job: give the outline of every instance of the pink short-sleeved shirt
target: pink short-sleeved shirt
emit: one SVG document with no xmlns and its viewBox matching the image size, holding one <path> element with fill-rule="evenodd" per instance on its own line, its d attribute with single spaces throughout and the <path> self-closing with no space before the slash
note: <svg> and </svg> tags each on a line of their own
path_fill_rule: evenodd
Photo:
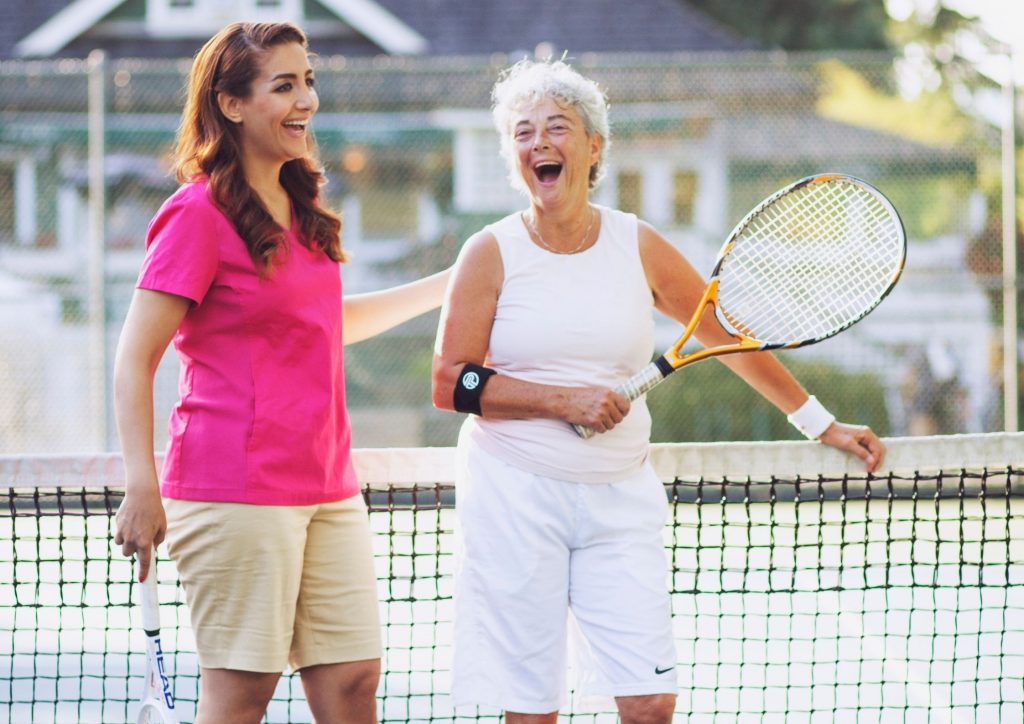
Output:
<svg viewBox="0 0 1024 724">
<path fill-rule="evenodd" d="M 351 432 L 345 402 L 343 362 L 341 277 L 339 265 L 321 252 L 305 248 L 291 231 L 287 233 L 287 254 L 281 256 L 268 277 L 262 279 L 232 223 L 210 202 L 205 181 L 185 185 L 166 201 L 149 226 L 146 255 L 137 287 L 183 296 L 193 302 L 173 339 L 181 364 L 179 399 L 170 416 L 168 445 L 160 493 L 174 499 L 277 505 L 308 505 L 344 499 L 360 492 L 350 456 Z"/>
</svg>

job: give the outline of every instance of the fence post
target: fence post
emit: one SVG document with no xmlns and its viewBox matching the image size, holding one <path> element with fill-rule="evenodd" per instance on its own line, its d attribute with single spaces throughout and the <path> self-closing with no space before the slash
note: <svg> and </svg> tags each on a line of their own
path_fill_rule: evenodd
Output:
<svg viewBox="0 0 1024 724">
<path fill-rule="evenodd" d="M 105 135 L 107 58 L 104 50 L 93 50 L 88 57 L 88 194 L 89 224 L 87 266 L 87 285 L 90 364 L 89 382 L 92 400 L 93 420 L 93 440 L 97 451 L 105 451 L 109 448 L 108 431 L 106 284 L 106 254 Z"/>
<path fill-rule="evenodd" d="M 1019 430 L 1018 408 L 1019 404 L 1018 374 L 1019 364 L 1019 340 L 1017 307 L 1018 295 L 1017 225 L 1016 221 L 1015 106 L 1015 94 L 1012 51 L 1007 49 L 1008 76 L 1003 89 L 1006 108 L 1002 132 L 1002 272 L 1004 410 L 1004 430 L 1010 432 Z"/>
</svg>

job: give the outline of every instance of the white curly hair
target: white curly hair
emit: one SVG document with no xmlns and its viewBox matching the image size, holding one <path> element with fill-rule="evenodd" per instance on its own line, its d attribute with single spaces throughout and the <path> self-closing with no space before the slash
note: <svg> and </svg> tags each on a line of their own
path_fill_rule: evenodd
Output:
<svg viewBox="0 0 1024 724">
<path fill-rule="evenodd" d="M 516 170 L 511 124 L 513 112 L 525 106 L 533 105 L 546 99 L 554 99 L 560 104 L 574 107 L 580 115 L 588 135 L 596 134 L 602 138 L 602 152 L 589 172 L 589 188 L 594 189 L 605 174 L 605 160 L 610 144 L 610 134 L 607 97 L 597 83 L 583 76 L 562 60 L 537 60 L 523 59 L 503 71 L 494 86 L 491 95 L 493 120 L 500 139 L 500 151 L 508 166 L 510 182 L 514 188 L 525 191 L 525 185 Z"/>
</svg>

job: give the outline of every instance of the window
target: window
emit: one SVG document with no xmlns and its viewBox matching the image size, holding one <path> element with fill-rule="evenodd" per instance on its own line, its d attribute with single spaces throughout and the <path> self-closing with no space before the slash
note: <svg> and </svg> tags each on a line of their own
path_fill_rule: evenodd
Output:
<svg viewBox="0 0 1024 724">
<path fill-rule="evenodd" d="M 368 188 L 359 190 L 358 195 L 361 206 L 362 238 L 369 240 L 385 240 L 401 239 L 414 236 L 418 225 L 416 195 L 413 190 L 406 188 Z"/>
<path fill-rule="evenodd" d="M 303 18 L 303 0 L 146 0 L 146 29 L 157 37 L 187 37 L 206 36 L 220 29 L 231 21 L 242 19 L 250 21 L 284 21 L 301 22 Z"/>
<path fill-rule="evenodd" d="M 691 170 L 677 170 L 673 176 L 673 221 L 679 225 L 692 225 L 694 220 L 694 205 L 697 189 L 697 174 Z"/>
<path fill-rule="evenodd" d="M 12 167 L 5 165 L 0 165 L 0 245 L 5 245 L 13 243 L 15 239 L 15 186 L 14 171 Z"/>
<path fill-rule="evenodd" d="M 643 186 L 641 172 L 633 170 L 625 170 L 618 173 L 617 180 L 618 198 L 617 205 L 620 210 L 642 216 L 642 202 Z"/>
</svg>

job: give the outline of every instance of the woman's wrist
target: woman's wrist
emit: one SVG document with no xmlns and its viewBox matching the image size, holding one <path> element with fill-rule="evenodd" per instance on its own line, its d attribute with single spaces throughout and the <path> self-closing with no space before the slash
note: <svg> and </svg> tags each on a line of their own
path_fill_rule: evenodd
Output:
<svg viewBox="0 0 1024 724">
<path fill-rule="evenodd" d="M 787 416 L 788 421 L 810 440 L 818 439 L 836 419 L 817 399 L 814 395 L 810 395 L 803 405 Z"/>
</svg>

